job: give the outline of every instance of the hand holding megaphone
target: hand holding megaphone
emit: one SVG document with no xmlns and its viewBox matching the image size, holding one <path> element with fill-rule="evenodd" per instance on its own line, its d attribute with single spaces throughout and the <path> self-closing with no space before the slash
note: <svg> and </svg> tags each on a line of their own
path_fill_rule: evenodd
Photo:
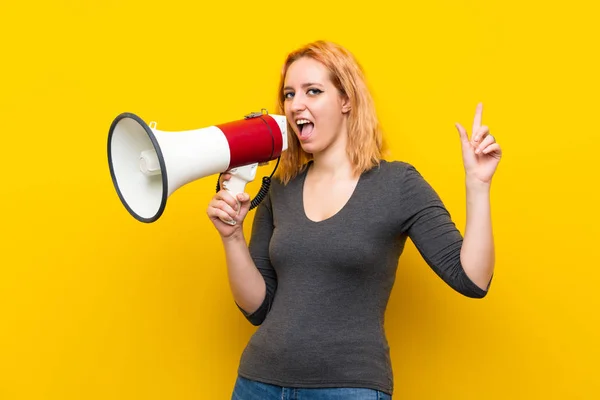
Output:
<svg viewBox="0 0 600 400">
<path fill-rule="evenodd" d="M 250 165 L 231 169 L 227 171 L 219 177 L 219 182 L 217 186 L 217 194 L 215 197 L 225 202 L 229 207 L 222 211 L 230 215 L 225 215 L 221 212 L 215 211 L 219 209 L 216 205 L 211 204 L 208 211 L 209 217 L 213 218 L 217 215 L 220 220 L 229 225 L 236 225 L 235 217 L 239 214 L 243 207 L 242 200 L 246 198 L 245 188 L 248 183 L 255 179 L 258 162 Z M 256 206 L 262 199 L 261 192 L 255 199 Z M 229 196 L 224 195 L 220 190 L 222 186 Z M 265 191 L 264 184 L 260 191 Z M 251 208 L 252 204 L 250 204 L 246 212 Z M 245 214 L 241 216 L 242 221 L 245 216 Z M 210 207 L 216 208 L 216 210 L 211 210 Z M 268 190 L 268 185 L 265 189 Z"/>
<path fill-rule="evenodd" d="M 221 189 L 215 194 L 209 203 L 206 211 L 209 218 L 213 223 L 222 238 L 229 238 L 238 231 L 242 229 L 242 224 L 247 214 L 251 207 L 251 196 L 247 193 L 232 193 L 235 192 L 224 188 L 227 181 L 231 180 L 232 176 L 229 172 L 225 172 L 219 177 L 219 181 Z"/>
<path fill-rule="evenodd" d="M 258 163 L 255 163 L 250 165 L 231 169 L 227 171 L 227 175 L 223 179 L 222 187 L 232 195 L 237 202 L 238 210 L 240 206 L 240 202 L 237 196 L 245 193 L 245 188 L 248 183 L 254 180 Z M 224 221 L 225 222 L 233 225 L 236 222 Z"/>
<path fill-rule="evenodd" d="M 258 164 L 279 158 L 282 152 L 287 150 L 287 122 L 285 116 L 268 114 L 264 112 L 250 114 L 239 120 L 194 130 L 171 132 L 156 129 L 156 123 L 147 124 L 137 115 L 130 113 L 122 113 L 113 120 L 108 135 L 108 161 L 113 184 L 121 201 L 129 213 L 139 221 L 148 223 L 156 221 L 163 214 L 167 199 L 177 189 L 190 182 L 212 175 L 228 172 L 232 177 L 224 185 L 235 199 L 238 193 L 243 193 L 247 183 L 254 179 Z M 249 207 L 255 207 L 264 197 L 268 188 L 269 178 L 265 177 L 260 192 Z"/>
</svg>

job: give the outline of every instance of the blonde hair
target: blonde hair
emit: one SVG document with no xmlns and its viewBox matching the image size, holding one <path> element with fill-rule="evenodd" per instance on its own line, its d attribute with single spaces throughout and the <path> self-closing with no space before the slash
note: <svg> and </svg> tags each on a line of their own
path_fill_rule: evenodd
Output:
<svg viewBox="0 0 600 400">
<path fill-rule="evenodd" d="M 284 103 L 285 99 L 283 91 L 287 71 L 291 64 L 300 58 L 309 57 L 321 63 L 329 70 L 332 83 L 339 91 L 342 96 L 346 96 L 350 103 L 350 110 L 348 120 L 348 131 L 347 152 L 356 174 L 366 171 L 379 164 L 385 145 L 382 131 L 378 119 L 373 99 L 367 85 L 364 72 L 361 65 L 349 51 L 336 43 L 320 40 L 308 44 L 288 54 L 282 69 L 278 92 L 277 103 L 278 113 L 285 114 Z M 288 150 L 282 153 L 277 174 L 281 181 L 286 184 L 299 173 L 308 161 L 312 159 L 312 155 L 303 150 L 288 121 Z"/>
</svg>

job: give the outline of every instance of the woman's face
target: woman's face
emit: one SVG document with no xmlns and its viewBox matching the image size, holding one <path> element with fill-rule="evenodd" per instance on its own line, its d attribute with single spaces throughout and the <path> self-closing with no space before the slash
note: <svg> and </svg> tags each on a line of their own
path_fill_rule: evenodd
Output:
<svg viewBox="0 0 600 400">
<path fill-rule="evenodd" d="M 334 86 L 329 77 L 329 72 L 323 64 L 309 57 L 303 57 L 290 64 L 285 77 L 283 93 L 285 114 L 304 151 L 313 154 L 324 151 L 337 142 L 345 141 L 347 133 L 346 122 L 349 109 L 349 101 L 339 93 L 338 89 Z"/>
</svg>

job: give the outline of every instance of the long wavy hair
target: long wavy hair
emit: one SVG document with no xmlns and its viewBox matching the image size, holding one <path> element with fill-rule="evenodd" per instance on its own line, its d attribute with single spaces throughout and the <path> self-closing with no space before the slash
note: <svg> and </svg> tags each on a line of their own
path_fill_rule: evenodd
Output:
<svg viewBox="0 0 600 400">
<path fill-rule="evenodd" d="M 386 146 L 372 96 L 368 88 L 363 68 L 352 54 L 346 49 L 338 44 L 327 41 L 320 40 L 308 44 L 288 54 L 282 69 L 278 91 L 277 103 L 278 113 L 285 115 L 284 105 L 285 99 L 283 91 L 287 71 L 292 63 L 303 57 L 309 57 L 323 64 L 329 71 L 331 81 L 342 96 L 346 96 L 351 104 L 348 119 L 348 131 L 347 152 L 356 174 L 366 171 L 379 164 Z M 312 155 L 303 150 L 288 120 L 288 150 L 282 153 L 277 175 L 285 185 L 300 172 L 308 161 L 312 159 Z"/>
</svg>

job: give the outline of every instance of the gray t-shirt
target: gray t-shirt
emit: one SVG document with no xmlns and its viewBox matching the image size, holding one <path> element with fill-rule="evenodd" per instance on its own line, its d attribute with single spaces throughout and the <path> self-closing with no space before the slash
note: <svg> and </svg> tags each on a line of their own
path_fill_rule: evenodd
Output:
<svg viewBox="0 0 600 400">
<path fill-rule="evenodd" d="M 285 186 L 273 179 L 269 194 L 256 210 L 249 247 L 252 258 L 266 282 L 266 296 L 260 308 L 250 315 L 240 308 L 242 312 L 253 325 L 260 325 L 243 352 L 238 372 L 243 377 L 276 385 L 307 388 L 324 387 L 357 387 L 370 388 L 393 394 L 393 378 L 388 345 L 384 329 L 384 314 L 394 282 L 399 259 L 408 236 L 430 267 L 451 287 L 468 297 L 481 298 L 488 292 L 479 288 L 467 277 L 460 263 L 462 237 L 437 194 L 413 166 L 407 163 L 382 161 L 380 165 L 362 174 L 352 195 L 344 207 L 335 216 L 316 223 L 307 218 L 303 204 L 303 186 L 308 167 Z"/>
</svg>

